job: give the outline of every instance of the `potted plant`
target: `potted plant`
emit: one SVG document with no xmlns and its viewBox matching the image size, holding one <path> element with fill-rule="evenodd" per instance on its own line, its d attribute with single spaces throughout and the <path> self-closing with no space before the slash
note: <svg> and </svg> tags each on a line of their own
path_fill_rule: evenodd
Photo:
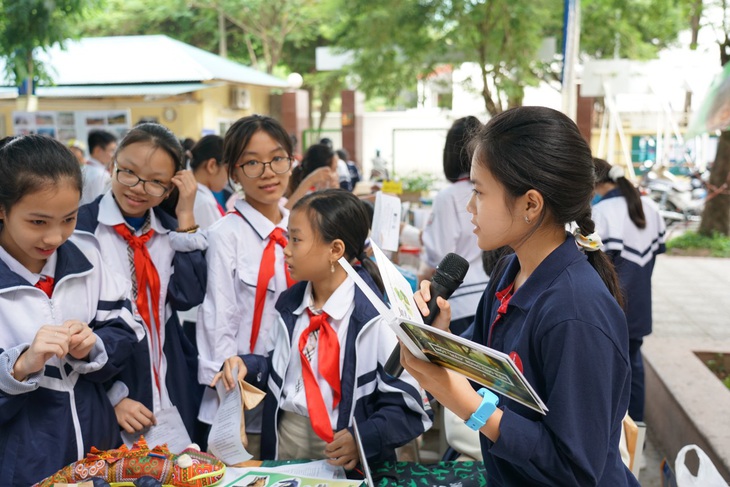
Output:
<svg viewBox="0 0 730 487">
<path fill-rule="evenodd" d="M 433 184 L 436 179 L 431 173 L 413 173 L 412 175 L 401 177 L 402 188 L 403 192 L 400 197 L 402 201 L 419 202 L 422 196 L 425 196 L 431 189 Z"/>
</svg>

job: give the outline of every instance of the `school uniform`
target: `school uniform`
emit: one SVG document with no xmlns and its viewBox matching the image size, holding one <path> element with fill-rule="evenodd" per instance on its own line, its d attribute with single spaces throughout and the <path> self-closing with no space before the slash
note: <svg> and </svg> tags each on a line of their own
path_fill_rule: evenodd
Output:
<svg viewBox="0 0 730 487">
<path fill-rule="evenodd" d="M 199 225 L 201 229 L 207 229 L 214 223 L 220 219 L 225 213 L 222 207 L 215 197 L 212 191 L 208 187 L 201 183 L 197 183 L 197 189 L 194 206 L 194 212 L 195 222 Z"/>
<path fill-rule="evenodd" d="M 593 208 L 592 218 L 596 224 L 596 231 L 602 239 L 604 251 L 610 256 L 616 269 L 624 298 L 624 308 L 628 326 L 630 355 L 632 367 L 632 389 L 629 413 L 634 420 L 643 420 L 644 399 L 643 362 L 640 350 L 644 337 L 652 332 L 652 312 L 651 279 L 656 258 L 661 253 L 665 252 L 665 223 L 654 201 L 646 197 L 641 198 L 646 224 L 645 228 L 639 229 L 630 219 L 626 202 L 620 190 L 617 188 L 605 194 Z"/>
<path fill-rule="evenodd" d="M 463 282 L 449 299 L 452 310 L 452 322 L 472 317 L 489 279 L 483 268 L 481 258 L 482 252 L 478 245 L 470 213 L 465 209 L 472 193 L 471 183 L 467 180 L 460 180 L 441 190 L 435 197 L 430 218 L 422 234 L 423 249 L 422 260 L 434 269 L 447 254 L 452 252 L 461 256 L 469 262 L 469 268 Z M 459 335 L 469 323 L 451 331 Z"/>
<path fill-rule="evenodd" d="M 475 318 L 474 340 L 510 355 L 549 410 L 545 416 L 501 395 L 499 405 L 504 412 L 500 426 L 500 436 L 495 443 L 481 434 L 482 451 L 490 486 L 632 486 L 640 485 L 620 458 L 618 446 L 629 398 L 630 372 L 628 353 L 628 336 L 624 314 L 573 238 L 568 233 L 565 242 L 545 258 L 518 291 L 509 298 L 508 291 L 519 269 L 519 262 L 514 255 L 505 258 L 485 292 Z"/>
<path fill-rule="evenodd" d="M 174 232 L 178 222 L 157 207 L 149 213 L 149 226 L 154 232 L 145 245 L 159 277 L 159 305 L 157 310 L 152 309 L 154 300 L 150 299 L 149 317 L 153 317 L 157 313 L 162 323 L 146 323 L 147 338 L 136 347 L 135 354 L 110 390 L 110 399 L 115 406 L 125 397 L 141 402 L 154 413 L 172 406 L 176 406 L 189 433 L 192 434 L 202 391 L 196 383 L 197 355 L 193 346 L 184 335 L 175 311 L 188 309 L 201 303 L 204 297 L 207 272 L 203 251 L 207 246 L 206 236 L 200 232 L 192 234 Z M 136 286 L 136 278 L 132 276 L 128 244 L 112 227 L 126 222 L 110 191 L 90 204 L 83 206 L 79 211 L 76 236 L 95 242 L 104 259 L 128 286 Z"/>
<path fill-rule="evenodd" d="M 3 485 L 27 487 L 54 473 L 66 465 L 81 458 L 94 446 L 101 449 L 115 448 L 120 445 L 119 429 L 112 405 L 108 401 L 103 383 L 120 372 L 127 362 L 136 343 L 144 338 L 143 326 L 133 316 L 128 287 L 111 274 L 94 246 L 68 240 L 47 261 L 41 274 L 55 280 L 51 297 L 34 285 L 41 279 L 0 248 L 0 476 Z M 43 369 L 18 382 L 11 373 L 18 358 L 29 347 L 39 329 L 46 324 L 61 325 L 67 320 L 77 320 L 87 323 L 98 337 L 87 360 L 78 360 L 69 355 L 62 358 L 51 356 Z"/>
<path fill-rule="evenodd" d="M 382 320 L 373 306 L 349 276 L 324 305 L 322 311 L 326 313 L 339 341 L 340 397 L 337 407 L 333 407 L 333 390 L 319 373 L 314 373 L 326 407 L 331 428 L 334 432 L 347 428 L 351 431 L 353 418 L 357 421 L 366 456 L 370 460 L 396 460 L 395 448 L 403 445 L 429 429 L 432 423 L 432 412 L 425 394 L 416 381 L 405 371 L 398 379 L 385 373 L 383 367 L 397 341 L 395 334 Z M 282 412 L 309 416 L 303 377 L 303 364 L 298 345 L 302 332 L 310 325 L 308 306 L 312 299 L 310 282 L 300 282 L 281 295 L 276 306 L 280 316 L 274 328 L 268 359 L 253 355 L 242 357 L 248 369 L 247 381 L 269 389 L 265 398 L 262 437 L 262 459 L 277 458 L 279 447 L 279 422 Z M 367 273 L 360 267 L 357 272 L 375 290 L 375 285 Z M 322 332 L 319 332 L 316 348 L 321 346 Z M 312 358 L 311 369 L 317 370 L 316 359 Z"/>
<path fill-rule="evenodd" d="M 107 191 L 111 188 L 111 177 L 106 167 L 97 161 L 97 163 L 88 163 L 81 168 L 83 184 L 80 205 L 88 204 Z"/>
<path fill-rule="evenodd" d="M 196 329 L 196 338 L 199 354 L 198 382 L 208 386 L 227 358 L 236 355 L 256 354 L 264 357 L 277 314 L 274 306 L 279 296 L 288 285 L 282 244 L 274 244 L 273 275 L 265 287 L 266 291 L 258 330 L 254 338 L 254 315 L 258 278 L 265 250 L 271 241 L 270 237 L 274 231 L 285 234 L 288 225 L 289 211 L 282 206 L 278 207 L 283 219 L 276 225 L 241 198 L 235 201 L 235 209 L 217 222 L 208 230 L 209 246 L 206 256 L 208 268 L 208 290 L 199 311 Z M 211 425 L 219 404 L 213 390 L 206 390 L 198 419 Z M 246 412 L 246 432 L 261 433 L 261 406 Z"/>
</svg>

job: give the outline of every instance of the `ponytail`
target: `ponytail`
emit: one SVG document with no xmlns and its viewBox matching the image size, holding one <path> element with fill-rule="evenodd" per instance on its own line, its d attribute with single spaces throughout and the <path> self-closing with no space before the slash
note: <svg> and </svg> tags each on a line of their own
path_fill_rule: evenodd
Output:
<svg viewBox="0 0 730 487">
<path fill-rule="evenodd" d="M 624 299 L 614 265 L 606 253 L 599 249 L 586 252 L 588 261 L 598 274 L 610 292 L 621 307 L 624 308 Z M 595 224 L 591 218 L 590 207 L 582 217 L 576 221 L 581 235 L 585 236 L 593 234 L 595 230 Z"/>
<path fill-rule="evenodd" d="M 646 228 L 646 220 L 640 194 L 636 187 L 625 177 L 621 176 L 615 182 L 625 199 L 627 205 L 629 216 L 632 221 L 637 228 L 642 229 Z"/>
<path fill-rule="evenodd" d="M 359 258 L 361 265 L 364 269 L 370 275 L 377 287 L 381 293 L 385 293 L 385 287 L 382 280 L 379 270 L 376 264 L 368 257 L 362 252 Z"/>
<path fill-rule="evenodd" d="M 287 190 L 285 196 L 290 197 L 296 190 L 304 178 L 304 169 L 301 163 L 292 169 Z"/>
<path fill-rule="evenodd" d="M 637 228 L 642 229 L 646 227 L 646 220 L 640 194 L 637 188 L 625 177 L 623 169 L 619 166 L 613 166 L 605 160 L 597 158 L 593 158 L 593 162 L 596 176 L 596 184 L 607 183 L 611 183 L 616 185 L 620 191 L 626 202 L 629 216 L 632 221 Z"/>
</svg>

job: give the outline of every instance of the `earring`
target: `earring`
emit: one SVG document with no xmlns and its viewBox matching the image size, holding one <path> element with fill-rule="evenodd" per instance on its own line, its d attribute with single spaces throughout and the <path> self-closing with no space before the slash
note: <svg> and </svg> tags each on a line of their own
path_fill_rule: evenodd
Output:
<svg viewBox="0 0 730 487">
<path fill-rule="evenodd" d="M 331 273 L 335 273 L 335 271 L 334 262 L 331 262 Z"/>
<path fill-rule="evenodd" d="M 528 216 L 525 216 L 524 219 L 525 223 L 530 224 L 531 222 L 531 221 Z"/>
</svg>

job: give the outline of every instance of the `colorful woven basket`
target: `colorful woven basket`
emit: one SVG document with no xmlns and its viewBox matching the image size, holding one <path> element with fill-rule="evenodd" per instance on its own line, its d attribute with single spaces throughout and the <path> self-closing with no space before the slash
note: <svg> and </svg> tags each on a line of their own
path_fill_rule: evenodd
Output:
<svg viewBox="0 0 730 487">
<path fill-rule="evenodd" d="M 38 483 L 33 487 L 51 487 L 56 483 L 73 483 L 88 480 L 94 477 L 102 478 L 113 487 L 134 486 L 134 481 L 142 477 L 149 476 L 161 482 L 164 487 L 204 487 L 213 486 L 221 481 L 225 473 L 225 465 L 212 455 L 189 448 L 177 455 L 172 454 L 165 445 L 150 449 L 142 436 L 130 449 L 124 445 L 118 449 L 104 451 L 100 451 L 93 447 L 86 457 L 65 467 L 55 474 Z"/>
</svg>

